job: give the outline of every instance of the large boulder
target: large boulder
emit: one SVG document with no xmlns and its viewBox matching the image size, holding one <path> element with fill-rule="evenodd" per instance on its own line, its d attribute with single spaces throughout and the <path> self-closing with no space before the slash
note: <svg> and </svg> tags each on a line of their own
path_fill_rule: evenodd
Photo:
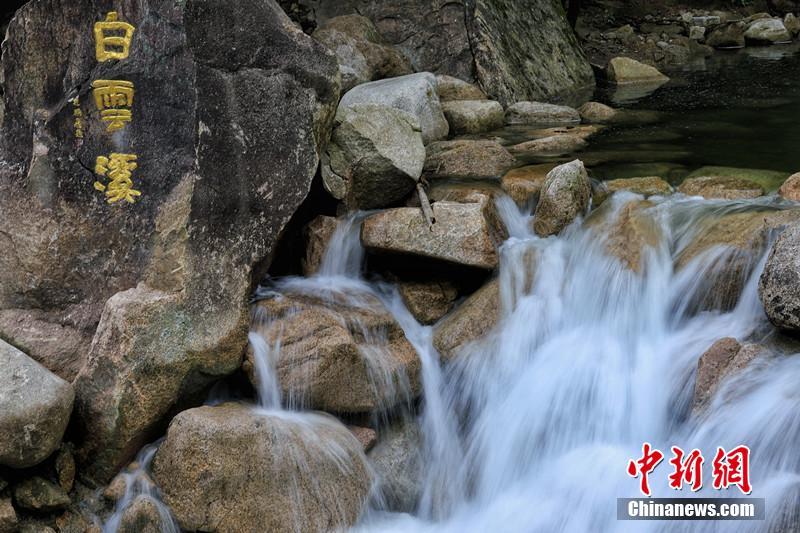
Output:
<svg viewBox="0 0 800 533">
<path fill-rule="evenodd" d="M 481 178 L 498 178 L 516 164 L 516 160 L 507 149 L 494 140 L 474 140 L 458 139 L 460 140 L 440 141 L 426 146 L 426 158 L 423 170 L 424 176 L 429 179 L 446 178 L 460 179 Z"/>
<path fill-rule="evenodd" d="M 759 282 L 759 295 L 769 319 L 775 326 L 795 332 L 800 332 L 800 223 L 795 223 L 787 228 L 778 238 L 772 248 Z"/>
<path fill-rule="evenodd" d="M 165 440 L 154 458 L 153 475 L 163 495 L 183 530 L 228 533 L 251 531 L 291 531 L 320 532 L 344 529 L 353 525 L 361 513 L 371 487 L 371 479 L 360 444 L 344 425 L 326 414 L 261 412 L 240 404 L 227 403 L 219 406 L 207 406 L 183 411 L 172 420 Z"/>
<path fill-rule="evenodd" d="M 145 444 L 155 437 L 173 405 L 240 367 L 249 318 L 248 298 L 253 280 L 269 265 L 278 237 L 307 194 L 329 132 L 339 95 L 339 75 L 335 55 L 296 27 L 273 0 L 163 2 L 159 0 L 123 0 L 116 3 L 118 21 L 134 27 L 128 58 L 98 62 L 92 23 L 106 21 L 107 13 L 91 0 L 74 1 L 66 8 L 54 0 L 34 0 L 19 11 L 9 27 L 2 59 L 5 112 L 0 153 L 0 222 L 3 246 L 16 252 L 0 256 L 0 309 L 46 309 L 49 321 L 59 324 L 73 306 L 82 305 L 94 338 L 85 365 L 75 380 L 78 434 L 86 437 L 77 451 L 84 477 L 90 482 L 105 482 Z M 92 83 L 119 79 L 135 85 L 131 123 L 105 124 L 96 108 Z M 108 125 L 124 128 L 110 135 Z M 83 116 L 77 129 L 75 112 Z"/>
<path fill-rule="evenodd" d="M 367 455 L 369 463 L 376 477 L 376 487 L 388 511 L 413 513 L 422 494 L 424 477 L 422 450 L 422 431 L 417 422 L 413 420 L 402 420 L 391 425 L 382 430 L 377 443 Z"/>
<path fill-rule="evenodd" d="M 796 202 L 800 202 L 800 173 L 795 173 L 785 180 L 785 181 L 778 190 L 778 194 L 785 199 Z"/>
<path fill-rule="evenodd" d="M 443 114 L 440 102 L 436 90 L 436 77 L 427 71 L 358 85 L 343 95 L 340 104 L 340 109 L 359 104 L 369 103 L 392 107 L 410 114 L 417 119 L 424 143 L 428 143 L 446 137 L 449 131 L 448 124 Z"/>
<path fill-rule="evenodd" d="M 413 72 L 407 58 L 393 46 L 389 45 L 374 25 L 368 18 L 354 14 L 331 18 L 313 32 L 313 37 L 324 44 L 336 54 L 342 79 L 342 90 L 346 91 L 357 85 L 375 80 L 409 74 Z"/>
<path fill-rule="evenodd" d="M 656 68 L 627 57 L 615 57 L 609 61 L 606 72 L 609 80 L 617 84 L 641 83 L 642 84 L 662 84 L 668 82 L 669 78 L 661 73 Z"/>
<path fill-rule="evenodd" d="M 502 127 L 504 122 L 504 112 L 502 107 L 498 102 L 489 100 L 459 100 L 442 103 L 442 108 L 449 125 L 451 133 L 455 135 L 464 134 L 474 134 L 492 130 Z"/>
<path fill-rule="evenodd" d="M 12 346 L 0 340 L 0 425 L 0 465 L 16 468 L 30 467 L 41 462 L 59 447 L 73 409 L 74 393 L 72 386 Z"/>
<path fill-rule="evenodd" d="M 331 17 L 357 12 L 372 19 L 381 33 L 410 59 L 414 70 L 447 75 L 478 84 L 488 96 L 506 106 L 521 100 L 557 100 L 578 89 L 594 85 L 593 73 L 565 16 L 560 0 L 545 0 L 534 2 L 513 2 L 498 0 L 477 0 L 473 2 L 452 2 L 448 0 L 401 0 L 393 2 L 378 0 L 302 0 L 306 4 L 313 7 L 318 18 L 323 21 Z"/>
<path fill-rule="evenodd" d="M 544 237 L 557 234 L 579 216 L 587 210 L 591 196 L 591 183 L 583 163 L 577 159 L 571 162 L 561 165 L 549 172 L 541 190 L 533 222 L 533 229 L 540 236 Z"/>
<path fill-rule="evenodd" d="M 596 123 L 603 124 L 612 122 L 615 119 L 619 112 L 614 108 L 599 102 L 592 101 L 582 104 L 577 110 L 583 123 Z"/>
<path fill-rule="evenodd" d="M 745 179 L 727 176 L 698 176 L 689 178 L 682 182 L 676 191 L 691 196 L 701 196 L 707 199 L 722 199 L 731 200 L 756 198 L 764 194 L 764 190 L 762 186 L 754 182 Z"/>
<path fill-rule="evenodd" d="M 518 124 L 558 124 L 562 125 L 575 124 L 580 122 L 581 118 L 577 110 L 570 107 L 539 102 L 521 101 L 509 106 L 506 112 L 505 117 L 506 123 L 511 125 Z"/>
<path fill-rule="evenodd" d="M 445 281 L 408 281 L 399 283 L 397 287 L 404 303 L 411 314 L 422 324 L 428 325 L 433 324 L 449 312 L 452 308 L 458 295 L 458 291 L 454 285 Z"/>
<path fill-rule="evenodd" d="M 438 323 L 434 330 L 433 343 L 443 360 L 450 360 L 457 356 L 462 347 L 481 338 L 495 327 L 499 319 L 500 307 L 500 288 L 499 281 L 495 278 L 487 283 L 463 302 L 451 313 Z"/>
<path fill-rule="evenodd" d="M 692 237 L 678 253 L 675 263 L 676 270 L 682 270 L 695 261 L 705 260 L 705 271 L 702 281 L 703 287 L 697 294 L 699 306 L 708 309 L 728 309 L 733 307 L 738 300 L 745 283 L 765 251 L 771 236 L 800 221 L 800 209 L 788 209 L 786 210 L 753 210 L 741 212 L 729 212 L 719 216 L 712 215 L 696 222 Z M 718 251 L 722 252 L 722 256 L 717 256 Z"/>
<path fill-rule="evenodd" d="M 790 33 L 786 28 L 782 20 L 777 18 L 758 19 L 751 23 L 744 32 L 744 36 L 747 42 L 752 42 L 756 44 L 769 44 L 781 42 L 789 42 L 792 38 Z"/>
<path fill-rule="evenodd" d="M 336 115 L 335 125 L 328 151 L 330 170 L 322 172 L 324 187 L 336 198 L 342 200 L 351 207 L 361 209 L 371 209 L 388 205 L 401 199 L 413 189 L 422 172 L 426 152 L 416 117 L 398 109 L 378 104 L 355 104 L 340 107 Z"/>
<path fill-rule="evenodd" d="M 730 376 L 743 369 L 763 351 L 763 347 L 755 344 L 741 344 L 733 338 L 724 338 L 717 341 L 705 352 L 698 359 L 692 407 L 695 413 L 702 411 L 709 403 L 726 377 Z"/>
<path fill-rule="evenodd" d="M 356 292 L 331 298 L 297 292 L 287 291 L 257 302 L 253 330 L 263 337 L 268 346 L 280 346 L 280 350 L 273 363 L 283 398 L 293 406 L 337 412 L 367 412 L 382 411 L 414 399 L 421 392 L 420 359 L 398 323 L 375 296 Z M 247 354 L 245 368 L 252 382 L 258 386 L 256 354 L 251 348 Z"/>
<path fill-rule="evenodd" d="M 418 256 L 492 271 L 498 264 L 497 248 L 502 240 L 502 235 L 498 234 L 489 199 L 480 196 L 481 200 L 470 203 L 460 203 L 443 201 L 434 203 L 432 207 L 434 222 L 430 228 L 421 210 L 413 207 L 390 209 L 370 216 L 364 220 L 361 233 L 361 242 L 368 251 Z"/>
</svg>

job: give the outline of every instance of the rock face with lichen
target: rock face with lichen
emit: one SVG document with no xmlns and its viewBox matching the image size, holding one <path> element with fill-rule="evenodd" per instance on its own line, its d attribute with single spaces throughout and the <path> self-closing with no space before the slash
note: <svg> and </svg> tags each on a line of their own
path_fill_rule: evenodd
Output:
<svg viewBox="0 0 800 533">
<path fill-rule="evenodd" d="M 547 0 L 522 2 L 511 0 L 436 0 L 432 1 L 406 0 L 391 2 L 380 0 L 302 0 L 304 4 L 314 9 L 318 19 L 322 22 L 339 15 L 358 13 L 371 19 L 383 36 L 409 58 L 414 70 L 453 76 L 470 82 L 475 81 L 488 96 L 506 106 L 520 100 L 562 100 L 572 92 L 594 85 L 593 71 L 580 48 L 576 37 L 566 20 L 560 0 Z"/>
<path fill-rule="evenodd" d="M 78 351 L 93 341 L 89 352 L 69 355 L 69 373 L 82 366 L 75 382 L 78 426 L 85 438 L 77 452 L 86 479 L 105 482 L 145 443 L 175 403 L 239 367 L 245 343 L 252 278 L 269 261 L 279 234 L 307 194 L 330 129 L 340 91 L 338 67 L 332 52 L 297 29 L 274 1 L 124 0 L 115 4 L 119 20 L 134 27 L 127 57 L 105 61 L 98 59 L 92 25 L 106 18 L 108 7 L 94 1 L 33 0 L 19 11 L 9 26 L 2 59 L 5 117 L 2 128 L 0 171 L 0 242 L 15 253 L 0 256 L 0 309 L 5 309 L 0 334 L 15 344 L 36 348 L 31 356 L 46 365 L 55 348 L 30 328 L 10 328 L 7 314 L 44 310 L 35 317 L 41 324 L 64 324 L 78 338 L 68 346 Z M 95 102 L 91 84 L 100 80 L 123 80 L 134 84 L 132 120 L 119 131 L 109 134 Z M 112 205 L 92 184 L 104 180 L 95 172 L 99 157 L 111 157 L 112 152 L 137 156 L 130 178 L 141 195 Z M 82 114 L 80 128 L 75 127 L 76 109 Z"/>
</svg>

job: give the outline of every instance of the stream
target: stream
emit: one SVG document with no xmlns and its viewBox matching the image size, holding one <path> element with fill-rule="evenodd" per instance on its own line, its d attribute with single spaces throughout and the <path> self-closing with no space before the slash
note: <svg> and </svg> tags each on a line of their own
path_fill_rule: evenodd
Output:
<svg viewBox="0 0 800 533">
<path fill-rule="evenodd" d="M 500 250 L 501 315 L 497 327 L 485 338 L 467 346 L 451 364 L 442 366 L 432 343 L 432 327 L 417 324 L 390 283 L 363 278 L 364 252 L 357 237 L 361 212 L 342 221 L 329 246 L 320 273 L 310 278 L 286 278 L 260 291 L 290 291 L 342 299 L 356 306 L 361 296 L 377 297 L 391 311 L 422 359 L 423 392 L 420 418 L 424 480 L 415 514 L 387 513 L 377 493 L 356 531 L 504 532 L 663 531 L 770 531 L 798 522 L 792 513 L 800 504 L 800 457 L 795 444 L 800 438 L 800 363 L 793 346 L 777 340 L 758 299 L 757 284 L 768 247 L 752 258 L 736 305 L 727 310 L 704 310 L 697 305 L 728 251 L 713 248 L 678 269 L 675 263 L 704 225 L 732 213 L 780 211 L 794 206 L 773 196 L 747 201 L 704 200 L 677 195 L 652 198 L 645 212 L 657 229 L 655 245 L 644 248 L 639 274 L 608 253 L 607 223 L 614 222 L 628 203 L 642 200 L 632 193 L 617 193 L 592 215 L 595 224 L 574 224 L 557 237 L 539 238 L 528 227 L 532 215 L 503 196 L 497 199 L 498 212 L 510 234 Z M 663 170 L 674 185 L 695 169 L 706 165 L 769 170 L 783 176 L 800 169 L 800 85 L 800 56 L 797 47 L 770 47 L 718 54 L 691 69 L 670 74 L 674 80 L 654 94 L 620 104 L 628 110 L 653 112 L 649 121 L 605 128 L 579 156 L 597 179 L 652 175 Z M 767 521 L 626 522 L 616 520 L 616 498 L 639 496 L 639 483 L 625 472 L 628 460 L 640 456 L 643 441 L 665 451 L 672 446 L 704 450 L 708 464 L 714 449 L 750 446 L 752 496 L 766 499 Z M 692 414 L 695 371 L 699 356 L 723 336 L 765 345 L 770 352 L 724 382 L 706 411 Z M 301 418 L 310 415 L 292 410 L 291 402 L 282 401 L 273 366 L 281 351 L 252 332 L 261 409 Z M 678 496 L 667 484 L 666 461 L 650 479 L 654 497 Z M 684 490 L 680 497 L 736 497 L 739 490 L 714 491 L 709 480 L 697 494 Z M 148 448 L 139 462 L 146 466 L 153 451 Z M 153 498 L 146 482 L 137 491 Z M 600 92 L 602 100 L 613 101 L 614 95 Z"/>
</svg>

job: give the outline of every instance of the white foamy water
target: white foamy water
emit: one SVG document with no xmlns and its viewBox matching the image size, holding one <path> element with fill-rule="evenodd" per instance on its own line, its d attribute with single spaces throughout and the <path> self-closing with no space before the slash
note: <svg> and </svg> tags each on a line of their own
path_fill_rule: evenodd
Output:
<svg viewBox="0 0 800 533">
<path fill-rule="evenodd" d="M 751 258 L 752 269 L 736 306 L 728 311 L 701 311 L 697 303 L 705 297 L 716 269 L 732 256 L 729 250 L 714 248 L 676 273 L 672 265 L 705 220 L 726 213 L 769 208 L 766 204 L 706 201 L 676 196 L 649 208 L 662 233 L 657 246 L 646 251 L 640 274 L 634 273 L 606 253 L 603 231 L 574 225 L 557 237 L 542 239 L 527 230 L 529 217 L 504 200 L 498 206 L 511 235 L 502 248 L 500 273 L 502 316 L 492 335 L 464 349 L 455 364 L 441 372 L 429 329 L 417 325 L 402 308 L 394 311 L 423 359 L 425 381 L 423 423 L 425 442 L 425 486 L 416 516 L 372 512 L 357 529 L 368 531 L 502 531 L 506 532 L 687 531 L 768 531 L 783 515 L 779 508 L 798 500 L 800 416 L 800 358 L 781 355 L 759 359 L 744 372 L 727 381 L 704 417 L 696 420 L 690 414 L 697 358 L 722 336 L 751 341 L 769 329 L 757 296 L 757 279 L 764 264 L 763 256 Z M 639 457 L 645 440 L 664 452 L 666 459 L 649 478 L 654 497 L 693 496 L 687 488 L 679 493 L 668 487 L 670 447 L 676 445 L 688 450 L 697 447 L 705 453 L 704 487 L 695 497 L 737 496 L 739 490 L 713 491 L 710 467 L 717 445 L 729 449 L 742 443 L 751 447 L 752 497 L 766 497 L 769 522 L 617 522 L 616 497 L 638 497 L 638 480 L 626 475 L 627 460 Z M 636 196 L 617 193 L 613 213 Z"/>
</svg>

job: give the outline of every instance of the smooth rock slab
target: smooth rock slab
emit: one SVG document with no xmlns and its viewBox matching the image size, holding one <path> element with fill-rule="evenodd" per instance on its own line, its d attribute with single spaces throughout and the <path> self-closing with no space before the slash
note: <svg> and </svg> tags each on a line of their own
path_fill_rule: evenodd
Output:
<svg viewBox="0 0 800 533">
<path fill-rule="evenodd" d="M 416 117 L 392 107 L 375 104 L 354 104 L 349 106 L 340 106 L 335 119 L 335 127 L 328 150 L 331 172 L 322 172 L 324 186 L 336 199 L 343 199 L 348 205 L 361 209 L 370 209 L 388 205 L 401 199 L 410 192 L 421 175 L 426 154 Z"/>
<path fill-rule="evenodd" d="M 670 79 L 656 69 L 656 68 L 627 57 L 615 57 L 610 60 L 607 69 L 607 75 L 609 80 L 618 84 L 637 83 L 666 83 Z"/>
<path fill-rule="evenodd" d="M 434 331 L 433 344 L 444 360 L 450 360 L 457 356 L 460 349 L 465 345 L 481 338 L 495 326 L 499 318 L 500 306 L 500 290 L 499 281 L 495 278 L 487 283 L 463 302 L 450 314 L 438 323 Z"/>
<path fill-rule="evenodd" d="M 370 103 L 383 105 L 404 111 L 416 117 L 420 126 L 423 140 L 426 144 L 446 137 L 449 131 L 449 126 L 443 114 L 440 102 L 436 90 L 436 80 L 433 74 L 426 72 L 422 72 L 363 84 L 357 86 L 345 93 L 340 102 L 340 108 L 347 107 L 360 103 Z"/>
<path fill-rule="evenodd" d="M 420 209 L 414 208 L 397 208 L 378 213 L 365 219 L 362 227 L 361 240 L 366 249 L 373 252 L 386 252 L 415 255 L 490 270 L 494 269 L 498 263 L 498 256 L 496 250 L 496 240 L 490 223 L 484 214 L 485 206 L 481 203 L 435 202 L 432 207 L 435 221 L 431 230 Z"/>
<path fill-rule="evenodd" d="M 516 164 L 516 160 L 507 149 L 495 141 L 487 140 L 453 140 L 431 143 L 426 148 L 426 158 L 423 172 L 424 176 L 431 179 L 442 178 L 468 179 L 473 178 L 496 178 L 501 176 L 510 168 Z"/>
<path fill-rule="evenodd" d="M 383 411 L 400 404 L 412 401 L 421 392 L 420 359 L 398 323 L 391 314 L 374 295 L 352 291 L 330 299 L 297 292 L 286 291 L 278 295 L 259 301 L 256 305 L 254 322 L 251 328 L 263 337 L 269 346 L 281 345 L 273 363 L 283 399 L 293 407 L 352 413 Z M 253 384 L 257 386 L 259 379 L 254 353 L 251 347 L 247 352 L 245 369 Z"/>
<path fill-rule="evenodd" d="M 543 155 L 547 156 L 568 154 L 583 149 L 588 145 L 587 141 L 577 135 L 567 134 L 558 134 L 550 136 L 520 143 L 511 147 L 510 151 L 516 153 L 523 153 L 529 155 Z"/>
<path fill-rule="evenodd" d="M 71 415 L 74 398 L 74 391 L 72 386 L 14 347 L 0 340 L 0 464 L 16 468 L 30 467 L 41 462 L 58 448 Z"/>
<path fill-rule="evenodd" d="M 504 122 L 504 112 L 502 107 L 498 102 L 489 100 L 461 100 L 457 101 L 443 102 L 442 109 L 450 127 L 450 132 L 455 135 L 480 133 L 502 127 Z"/>
<path fill-rule="evenodd" d="M 565 125 L 579 123 L 581 119 L 578 111 L 570 107 L 546 103 L 522 101 L 513 104 L 507 108 L 505 118 L 507 124 L 561 124 Z"/>
<path fill-rule="evenodd" d="M 541 237 L 557 234 L 588 208 L 591 195 L 591 183 L 583 163 L 577 159 L 571 162 L 561 165 L 549 172 L 541 190 L 533 222 L 533 229 Z"/>
<path fill-rule="evenodd" d="M 800 223 L 795 223 L 785 229 L 774 244 L 768 258 L 763 272 L 759 281 L 759 295 L 769 320 L 777 327 L 795 332 L 800 331 Z"/>
<path fill-rule="evenodd" d="M 688 178 L 678 187 L 677 191 L 690 196 L 701 196 L 707 199 L 724 199 L 729 200 L 757 198 L 764 195 L 764 190 L 762 186 L 754 182 L 744 179 L 726 176 L 697 176 L 699 177 Z"/>
<path fill-rule="evenodd" d="M 361 445 L 345 426 L 329 415 L 311 413 L 269 412 L 261 414 L 248 406 L 233 403 L 217 406 L 206 406 L 181 412 L 171 422 L 165 439 L 154 459 L 153 474 L 164 498 L 183 529 L 227 533 L 274 531 L 322 532 L 347 528 L 355 523 L 365 505 L 371 482 Z"/>
</svg>

